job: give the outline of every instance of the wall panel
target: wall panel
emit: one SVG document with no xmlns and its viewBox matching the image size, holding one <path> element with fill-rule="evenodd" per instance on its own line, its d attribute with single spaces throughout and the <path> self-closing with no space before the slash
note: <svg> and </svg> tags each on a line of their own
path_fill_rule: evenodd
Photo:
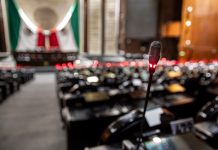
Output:
<svg viewBox="0 0 218 150">
<path fill-rule="evenodd" d="M 181 36 L 180 45 L 180 56 L 180 60 L 185 60 L 194 59 L 198 60 L 203 59 L 217 59 L 218 57 L 218 27 L 217 29 L 218 23 L 218 0 L 184 0 L 183 7 L 183 17 L 182 21 L 183 27 L 183 31 Z M 188 15 L 188 13 L 187 9 L 190 5 L 193 9 L 190 15 Z M 186 21 L 188 20 L 192 21 L 191 22 L 191 26 L 189 27 L 186 26 Z M 188 43 L 187 40 L 191 40 Z"/>
</svg>

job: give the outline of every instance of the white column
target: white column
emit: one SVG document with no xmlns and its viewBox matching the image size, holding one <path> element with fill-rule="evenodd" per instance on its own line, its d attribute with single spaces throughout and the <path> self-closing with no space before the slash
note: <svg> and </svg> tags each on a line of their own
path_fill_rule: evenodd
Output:
<svg viewBox="0 0 218 150">
<path fill-rule="evenodd" d="M 2 10 L 3 21 L 4 27 L 4 31 L 6 46 L 6 50 L 9 55 L 11 52 L 10 40 L 9 35 L 8 22 L 7 13 L 6 0 L 1 0 Z"/>
<path fill-rule="evenodd" d="M 79 23 L 80 29 L 79 33 L 80 41 L 80 53 L 84 53 L 84 0 L 80 0 L 79 3 Z"/>
</svg>

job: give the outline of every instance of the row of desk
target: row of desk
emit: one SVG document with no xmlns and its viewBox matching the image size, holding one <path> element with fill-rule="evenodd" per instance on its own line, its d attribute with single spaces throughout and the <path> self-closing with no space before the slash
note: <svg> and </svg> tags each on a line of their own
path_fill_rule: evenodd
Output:
<svg viewBox="0 0 218 150">
<path fill-rule="evenodd" d="M 4 102 L 3 101 L 12 94 L 19 90 L 21 85 L 25 84 L 26 83 L 34 78 L 34 74 L 32 70 L 28 69 L 15 69 L 3 68 L 1 69 L 0 70 L 0 102 Z"/>
<path fill-rule="evenodd" d="M 107 149 L 111 148 L 115 149 L 114 144 L 120 148 L 124 140 L 127 139 L 134 143 L 139 134 L 139 125 L 142 119 L 142 109 L 144 101 L 148 79 L 148 73 L 145 65 L 131 66 L 125 65 L 119 66 L 115 65 L 111 62 L 106 62 L 106 66 L 94 66 L 86 68 L 77 68 L 67 67 L 57 70 L 56 76 L 57 82 L 57 94 L 60 106 L 60 113 L 65 129 L 67 137 L 68 150 L 93 149 L 101 149 L 103 147 L 89 148 L 98 145 L 110 145 L 103 148 Z M 195 136 L 192 129 L 194 129 L 196 124 L 205 121 L 215 120 L 211 117 L 203 119 L 199 119 L 199 110 L 207 103 L 213 101 L 217 95 L 213 90 L 217 85 L 217 77 L 218 67 L 216 62 L 208 64 L 202 63 L 170 64 L 163 63 L 158 67 L 153 80 L 146 118 L 146 124 L 144 128 L 145 136 L 145 141 L 149 142 L 151 137 L 157 135 L 164 138 L 177 139 L 182 134 L 189 133 L 183 137 L 193 139 L 193 142 L 204 144 L 210 148 L 207 144 Z M 188 144 L 188 146 L 193 147 Z"/>
</svg>

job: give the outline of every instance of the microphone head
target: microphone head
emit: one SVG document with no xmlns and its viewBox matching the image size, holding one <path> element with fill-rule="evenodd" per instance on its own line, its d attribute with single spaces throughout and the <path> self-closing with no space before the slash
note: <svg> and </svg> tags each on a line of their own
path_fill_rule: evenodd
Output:
<svg viewBox="0 0 218 150">
<path fill-rule="evenodd" d="M 149 53 L 149 64 L 157 64 L 160 58 L 161 50 L 162 47 L 160 42 L 158 41 L 154 41 L 150 44 Z"/>
<path fill-rule="evenodd" d="M 159 60 L 161 55 L 161 51 L 162 47 L 160 42 L 158 41 L 153 41 L 150 45 L 149 51 L 148 56 L 149 54 L 149 70 L 150 72 L 154 72 L 157 64 Z"/>
</svg>

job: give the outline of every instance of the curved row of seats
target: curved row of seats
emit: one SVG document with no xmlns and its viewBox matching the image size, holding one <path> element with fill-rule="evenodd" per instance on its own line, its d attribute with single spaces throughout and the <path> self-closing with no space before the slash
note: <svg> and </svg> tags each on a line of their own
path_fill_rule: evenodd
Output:
<svg viewBox="0 0 218 150">
<path fill-rule="evenodd" d="M 138 133 L 140 118 L 144 101 L 149 74 L 145 65 L 131 66 L 124 66 L 114 65 L 110 62 L 106 62 L 111 65 L 85 68 L 66 67 L 62 70 L 57 70 L 56 76 L 57 80 L 57 94 L 60 106 L 60 112 L 63 123 L 66 130 L 67 137 L 68 149 L 82 149 L 100 144 L 110 144 L 114 142 L 121 142 L 125 138 L 134 138 Z M 148 131 L 156 131 L 151 133 L 146 133 L 146 137 L 157 135 L 161 132 L 171 134 L 170 123 L 179 119 L 187 118 L 191 117 L 193 121 L 198 112 L 207 102 L 212 100 L 218 95 L 214 89 L 218 86 L 218 66 L 216 62 L 206 64 L 202 62 L 200 63 L 170 64 L 161 62 L 154 76 L 153 80 L 148 108 L 150 112 L 146 119 L 147 123 L 145 129 Z M 158 124 L 152 123 L 153 112 L 158 111 L 156 118 L 159 118 Z M 125 125 L 134 123 L 131 129 Z M 129 118 L 124 116 L 132 116 Z M 124 119 L 122 121 L 122 115 Z"/>
<path fill-rule="evenodd" d="M 34 78 L 34 74 L 32 70 L 26 69 L 10 69 L 6 68 L 8 69 L 0 69 L 0 103 L 1 103 L 5 100 L 12 94 L 19 90 L 21 85 L 25 84 L 26 83 Z"/>
</svg>

